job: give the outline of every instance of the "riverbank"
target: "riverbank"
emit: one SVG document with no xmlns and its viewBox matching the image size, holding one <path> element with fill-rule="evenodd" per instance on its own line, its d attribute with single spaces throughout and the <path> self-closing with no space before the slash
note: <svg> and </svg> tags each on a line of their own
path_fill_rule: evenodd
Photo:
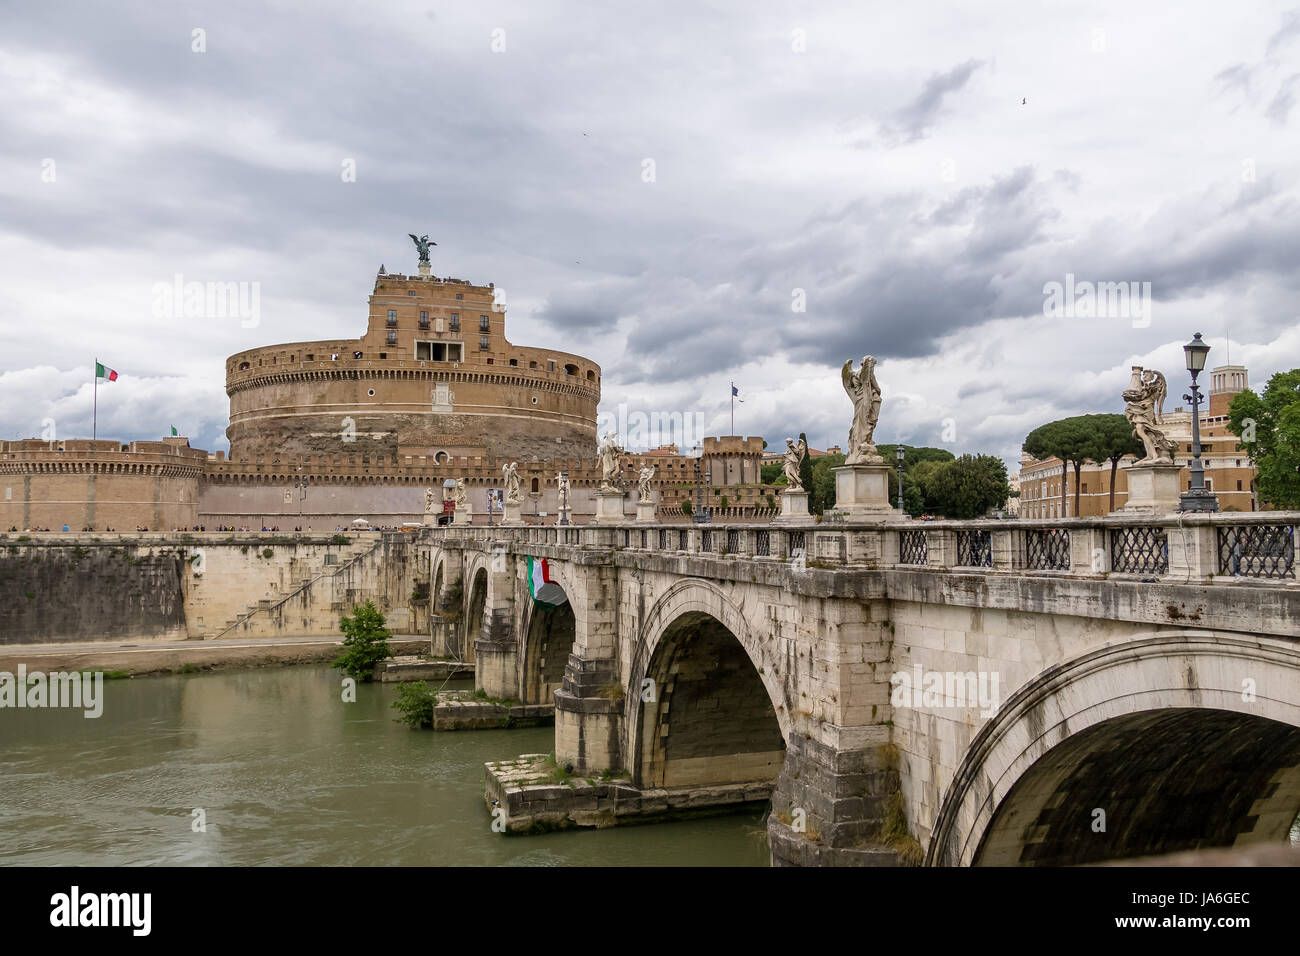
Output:
<svg viewBox="0 0 1300 956">
<path fill-rule="evenodd" d="M 10 645 L 0 645 L 0 671 L 15 672 L 19 664 L 25 664 L 28 671 L 57 671 L 90 670 L 125 673 L 131 676 L 146 676 L 228 669 L 248 669 L 269 666 L 330 662 L 341 652 L 342 635 L 306 635 L 252 640 L 243 638 L 202 641 L 149 641 L 114 643 L 101 642 Z M 390 637 L 389 643 L 395 655 L 428 652 L 429 638 L 418 635 L 397 634 Z"/>
</svg>

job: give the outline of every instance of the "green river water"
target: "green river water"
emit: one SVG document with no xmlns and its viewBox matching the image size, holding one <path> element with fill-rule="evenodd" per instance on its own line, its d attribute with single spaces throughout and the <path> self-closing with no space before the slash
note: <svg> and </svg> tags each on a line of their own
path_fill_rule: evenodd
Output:
<svg viewBox="0 0 1300 956">
<path fill-rule="evenodd" d="M 396 685 L 359 685 L 355 704 L 341 702 L 340 673 L 322 665 L 106 681 L 103 715 L 93 720 L 73 710 L 0 710 L 0 861 L 12 865 L 490 865 L 551 866 L 768 865 L 760 818 L 752 813 L 649 825 L 522 836 L 495 834 L 483 798 L 483 762 L 554 749 L 552 728 L 456 732 L 414 731 L 392 721 Z M 206 813 L 206 832 L 193 832 L 195 808 Z"/>
</svg>

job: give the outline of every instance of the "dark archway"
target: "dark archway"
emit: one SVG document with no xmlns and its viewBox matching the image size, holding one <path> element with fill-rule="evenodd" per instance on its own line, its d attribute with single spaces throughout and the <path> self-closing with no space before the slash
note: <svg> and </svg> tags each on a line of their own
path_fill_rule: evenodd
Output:
<svg viewBox="0 0 1300 956">
<path fill-rule="evenodd" d="M 754 665 L 734 634 L 714 617 L 705 613 L 692 611 L 681 614 L 663 632 L 645 673 L 651 683 L 632 690 L 655 698 L 644 702 L 635 765 L 636 782 L 643 787 L 671 787 L 763 782 L 774 784 L 785 760 L 785 743 L 773 704 Z"/>
<path fill-rule="evenodd" d="M 576 634 L 576 618 L 566 595 L 564 602 L 554 606 L 533 601 L 527 631 L 522 699 L 526 703 L 554 703 L 554 692 L 560 688 Z"/>
<path fill-rule="evenodd" d="M 481 636 L 487 593 L 487 569 L 479 568 L 473 577 L 473 582 L 469 592 L 468 604 L 460 637 L 460 658 L 466 661 L 473 661 L 475 657 L 474 643 Z"/>
<path fill-rule="evenodd" d="M 1033 763 L 999 805 L 976 851 L 974 865 L 1074 865 L 1194 849 L 1286 840 L 1300 810 L 1300 728 L 1259 716 L 1223 710 L 1184 708 L 1134 713 L 1104 721 L 1066 739 Z"/>
</svg>

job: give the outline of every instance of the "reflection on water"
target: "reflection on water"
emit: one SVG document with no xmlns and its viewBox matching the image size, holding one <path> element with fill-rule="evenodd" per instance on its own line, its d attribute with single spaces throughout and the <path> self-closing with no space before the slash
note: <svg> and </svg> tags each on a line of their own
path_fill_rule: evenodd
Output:
<svg viewBox="0 0 1300 956">
<path fill-rule="evenodd" d="M 79 710 L 0 710 L 0 863 L 36 865 L 210 864 L 215 865 L 767 865 L 758 815 L 736 815 L 660 824 L 510 838 L 493 832 L 483 800 L 483 762 L 554 749 L 552 728 L 444 733 L 410 730 L 392 720 L 396 685 L 360 685 L 356 704 L 341 703 L 340 673 L 324 665 L 105 682 L 104 716 L 86 720 Z M 196 807 L 206 814 L 206 833 L 192 831 Z"/>
</svg>

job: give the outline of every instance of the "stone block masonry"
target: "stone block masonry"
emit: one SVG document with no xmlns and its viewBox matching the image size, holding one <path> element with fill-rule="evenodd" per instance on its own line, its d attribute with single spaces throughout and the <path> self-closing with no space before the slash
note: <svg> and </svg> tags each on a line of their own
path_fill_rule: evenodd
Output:
<svg viewBox="0 0 1300 956">
<path fill-rule="evenodd" d="M 419 573 L 409 535 L 376 532 L 347 534 L 345 543 L 330 536 L 210 533 L 0 535 L 0 644 L 197 639 L 337 634 L 340 615 L 369 598 L 387 615 L 390 630 L 401 634 L 410 619 L 410 598 Z"/>
</svg>

